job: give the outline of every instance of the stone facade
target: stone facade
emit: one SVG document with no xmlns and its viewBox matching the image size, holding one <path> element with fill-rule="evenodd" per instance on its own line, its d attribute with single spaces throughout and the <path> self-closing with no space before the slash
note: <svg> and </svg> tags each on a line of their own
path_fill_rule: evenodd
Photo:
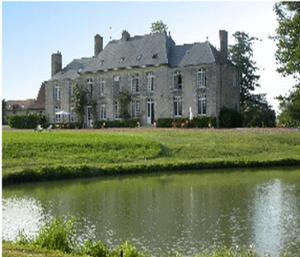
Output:
<svg viewBox="0 0 300 257">
<path fill-rule="evenodd" d="M 117 115 L 119 95 L 122 92 L 127 92 L 131 99 L 128 110 L 132 118 L 139 118 L 142 125 L 151 125 L 159 118 L 184 117 L 190 117 L 190 109 L 194 116 L 211 116 L 216 117 L 223 106 L 239 110 L 239 75 L 237 70 L 227 59 L 227 31 L 224 43 L 224 31 L 220 32 L 221 48 L 225 46 L 224 53 L 218 51 L 207 42 L 181 46 L 176 46 L 173 40 L 166 35 L 147 35 L 147 40 L 153 40 L 153 46 L 159 40 L 166 40 L 166 58 L 154 64 L 157 51 L 162 56 L 163 52 L 153 47 L 151 55 L 146 59 L 147 52 L 133 52 L 130 43 L 138 44 L 142 37 L 130 38 L 129 33 L 123 34 L 121 40 L 110 42 L 108 46 L 102 50 L 97 44 L 102 43 L 98 36 L 95 37 L 95 57 L 74 60 L 63 70 L 57 72 L 57 65 L 54 65 L 55 73 L 50 80 L 45 82 L 45 109 L 50 121 L 54 123 L 59 123 L 65 121 L 76 122 L 76 116 L 73 112 L 74 105 L 72 93 L 76 84 L 89 92 L 89 102 L 96 102 L 97 117 L 92 117 L 91 104 L 86 105 L 85 125 L 90 128 L 94 120 L 113 120 L 121 118 Z M 110 49 L 118 49 L 122 46 L 127 47 L 128 44 L 128 50 L 120 54 L 118 63 L 110 63 Z M 138 63 L 140 57 L 145 58 L 144 62 L 137 65 L 121 65 L 134 55 Z M 69 114 L 63 118 L 58 114 L 60 110 Z M 100 68 L 104 61 L 107 67 Z M 199 58 L 194 58 L 199 52 Z M 116 58 L 115 54 L 111 58 Z M 189 56 L 193 56 L 194 60 Z"/>
</svg>

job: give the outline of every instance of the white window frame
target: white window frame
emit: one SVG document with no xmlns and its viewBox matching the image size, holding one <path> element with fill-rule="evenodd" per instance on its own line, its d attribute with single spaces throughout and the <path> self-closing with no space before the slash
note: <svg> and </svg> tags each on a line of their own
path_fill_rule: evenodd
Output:
<svg viewBox="0 0 300 257">
<path fill-rule="evenodd" d="M 91 98 L 93 95 L 93 87 L 94 83 L 92 78 L 88 78 L 86 81 L 87 88 L 88 92 L 90 95 Z"/>
<path fill-rule="evenodd" d="M 120 119 L 120 102 L 116 100 L 113 102 L 113 111 L 114 119 Z"/>
<path fill-rule="evenodd" d="M 173 101 L 174 113 L 174 117 L 182 117 L 182 96 L 174 96 Z"/>
<path fill-rule="evenodd" d="M 140 101 L 138 100 L 133 100 L 132 103 L 132 118 L 138 118 L 140 114 Z"/>
<path fill-rule="evenodd" d="M 173 85 L 174 89 L 178 90 L 182 90 L 183 88 L 183 79 L 182 72 L 180 71 L 175 71 L 173 74 Z M 178 79 L 177 77 L 180 76 L 181 78 L 181 84 L 178 83 Z M 177 78 L 177 82 L 176 79 L 176 77 Z"/>
<path fill-rule="evenodd" d="M 105 96 L 106 90 L 106 80 L 104 79 L 100 79 L 99 83 L 100 95 L 101 96 Z"/>
<path fill-rule="evenodd" d="M 140 83 L 139 79 L 139 75 L 137 74 L 136 74 L 132 76 L 131 79 L 131 87 L 132 93 L 138 93 L 140 92 L 139 88 L 140 90 L 139 85 L 140 87 L 139 83 L 140 85 L 139 81 Z"/>
<path fill-rule="evenodd" d="M 106 120 L 107 118 L 107 108 L 106 110 L 107 105 L 105 104 L 101 104 L 100 107 L 100 120 Z"/>
<path fill-rule="evenodd" d="M 147 91 L 150 92 L 154 92 L 154 79 L 155 77 L 153 72 L 148 72 L 147 75 Z"/>
<path fill-rule="evenodd" d="M 60 87 L 58 84 L 55 84 L 54 87 L 54 91 L 55 99 L 56 101 L 60 101 L 61 100 L 61 96 Z"/>
<path fill-rule="evenodd" d="M 200 68 L 199 70 L 198 68 L 197 74 L 197 78 L 196 83 L 198 88 L 206 88 L 207 86 L 207 78 L 206 69 L 204 68 Z"/>
<path fill-rule="evenodd" d="M 207 100 L 206 93 L 203 93 L 198 95 L 198 115 L 202 116 L 206 116 L 207 114 Z"/>
<path fill-rule="evenodd" d="M 55 114 L 60 111 L 61 111 L 61 106 L 59 105 L 55 105 L 54 111 L 55 119 L 55 123 L 61 123 L 61 115 L 59 114 Z"/>
</svg>

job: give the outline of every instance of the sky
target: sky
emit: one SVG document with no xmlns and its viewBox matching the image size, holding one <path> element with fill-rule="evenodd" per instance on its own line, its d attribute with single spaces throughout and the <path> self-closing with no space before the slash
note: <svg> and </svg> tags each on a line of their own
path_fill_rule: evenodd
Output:
<svg viewBox="0 0 300 257">
<path fill-rule="evenodd" d="M 93 56 L 94 47 L 94 37 L 98 32 L 104 39 L 104 46 L 112 39 L 120 39 L 122 30 L 126 29 L 132 35 L 142 35 L 150 32 L 151 23 L 157 20 L 163 20 L 167 25 L 176 44 L 209 41 L 219 49 L 219 29 L 226 29 L 229 34 L 229 44 L 235 44 L 232 34 L 236 31 L 243 31 L 262 39 L 254 44 L 254 59 L 260 69 L 258 73 L 261 77 L 259 82 L 262 86 L 255 92 L 260 93 L 266 93 L 268 101 L 278 112 L 278 102 L 274 98 L 281 94 L 285 94 L 294 86 L 293 78 L 284 78 L 276 72 L 276 63 L 274 55 L 277 45 L 267 37 L 274 35 L 277 25 L 276 16 L 273 10 L 274 2 L 221 2 L 215 2 L 2 2 L 2 55 L 3 66 L 2 97 L 8 100 L 35 98 L 42 82 L 50 79 L 51 65 L 51 54 L 59 50 L 62 54 L 63 67 L 76 58 Z"/>
</svg>

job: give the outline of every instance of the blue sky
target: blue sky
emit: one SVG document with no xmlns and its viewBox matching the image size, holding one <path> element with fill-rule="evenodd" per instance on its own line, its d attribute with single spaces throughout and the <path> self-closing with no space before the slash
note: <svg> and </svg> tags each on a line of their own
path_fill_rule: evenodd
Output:
<svg viewBox="0 0 300 257">
<path fill-rule="evenodd" d="M 167 24 L 173 38 L 177 44 L 205 41 L 207 37 L 212 44 L 219 48 L 218 29 L 226 29 L 230 35 L 239 30 L 247 32 L 264 40 L 255 44 L 254 51 L 254 58 L 261 69 L 259 73 L 261 77 L 261 88 L 257 91 L 267 93 L 268 99 L 274 107 L 278 107 L 274 96 L 286 93 L 293 86 L 293 79 L 283 78 L 276 72 L 274 53 L 276 49 L 274 42 L 268 39 L 268 35 L 273 35 L 276 27 L 276 17 L 273 11 L 274 2 L 123 2 L 4 2 L 2 6 L 3 16 L 2 34 L 3 40 L 3 99 L 23 99 L 36 97 L 39 88 L 42 82 L 50 78 L 50 54 L 58 50 L 62 52 L 64 66 L 75 58 L 93 56 L 94 35 L 98 33 L 104 37 L 104 46 L 111 39 L 119 39 L 123 29 L 128 30 L 131 35 L 142 35 L 150 32 L 150 26 L 153 21 L 162 20 Z M 229 37 L 229 44 L 233 43 L 232 37 Z"/>
</svg>

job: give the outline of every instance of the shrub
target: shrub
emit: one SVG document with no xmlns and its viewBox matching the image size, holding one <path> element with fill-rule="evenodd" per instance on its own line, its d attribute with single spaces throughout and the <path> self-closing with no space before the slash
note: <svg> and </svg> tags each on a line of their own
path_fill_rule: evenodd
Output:
<svg viewBox="0 0 300 257">
<path fill-rule="evenodd" d="M 92 240 L 86 240 L 82 248 L 82 254 L 86 254 L 93 257 L 109 257 L 110 254 L 108 249 L 106 245 L 102 242 L 101 241 L 95 242 L 90 241 Z"/>
<path fill-rule="evenodd" d="M 127 257 L 145 257 L 145 255 L 143 253 L 139 252 L 138 251 L 135 247 L 131 245 L 126 241 L 126 242 L 120 245 L 112 252 L 111 257 L 118 257 L 122 256 Z"/>
<path fill-rule="evenodd" d="M 101 120 L 94 122 L 94 128 L 125 128 L 125 127 L 129 128 L 133 128 L 138 127 L 139 121 L 138 119 L 128 119 L 124 120 L 111 120 L 113 121 L 107 120 Z"/>
<path fill-rule="evenodd" d="M 162 127 L 169 128 L 167 127 L 180 128 L 200 128 L 215 127 L 216 125 L 216 118 L 214 117 L 208 117 L 204 116 L 202 117 L 194 117 L 191 121 L 187 118 L 159 118 L 157 121 L 157 127 Z"/>
<path fill-rule="evenodd" d="M 34 243 L 36 245 L 42 248 L 45 248 L 51 250 L 58 250 L 69 253 L 72 252 L 73 245 L 72 241 L 72 237 L 74 233 L 74 226 L 75 222 L 73 218 L 67 221 L 65 221 L 61 218 L 55 218 L 41 228 L 37 237 Z"/>
<path fill-rule="evenodd" d="M 28 114 L 30 115 L 22 115 L 12 116 L 8 117 L 8 124 L 11 128 L 26 129 L 32 129 L 36 128 L 38 124 L 45 128 L 49 125 L 48 122 L 47 117 L 44 115 Z"/>
<path fill-rule="evenodd" d="M 242 117 L 241 113 L 235 110 L 227 108 L 224 107 L 220 112 L 219 115 L 220 127 L 227 128 L 241 127 L 242 125 Z"/>
</svg>

